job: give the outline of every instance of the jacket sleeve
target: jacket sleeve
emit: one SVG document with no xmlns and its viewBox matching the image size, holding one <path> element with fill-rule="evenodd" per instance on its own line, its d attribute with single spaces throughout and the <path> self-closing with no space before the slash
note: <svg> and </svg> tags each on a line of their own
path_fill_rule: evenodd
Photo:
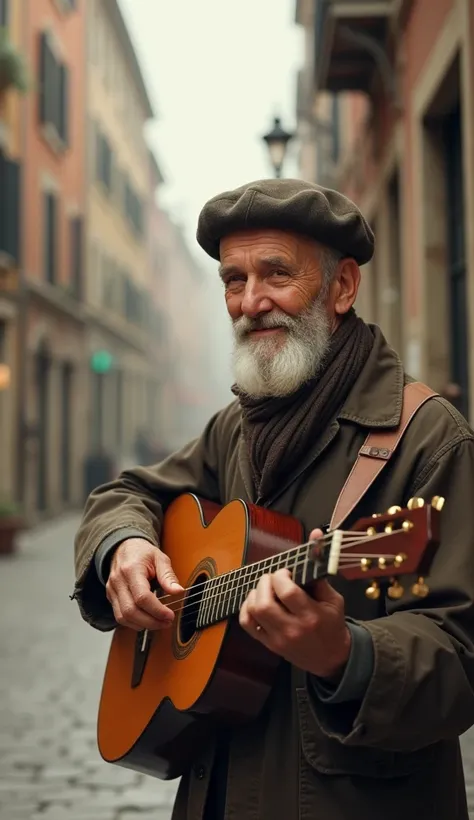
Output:
<svg viewBox="0 0 474 820">
<path fill-rule="evenodd" d="M 416 481 L 411 494 L 423 497 L 428 504 L 434 495 L 444 496 L 446 500 L 441 516 L 441 536 L 428 581 L 430 592 L 425 599 L 416 599 L 409 591 L 397 603 L 387 601 L 387 616 L 363 624 L 372 636 L 374 652 L 372 674 L 362 701 L 333 705 L 312 699 L 313 710 L 323 732 L 346 745 L 377 747 L 392 751 L 410 752 L 445 739 L 457 738 L 474 724 L 474 441 L 472 435 L 467 434 L 454 442 L 450 441 L 432 457 Z"/>
<path fill-rule="evenodd" d="M 116 480 L 95 489 L 90 495 L 86 503 L 82 521 L 75 539 L 75 559 L 76 581 L 73 596 L 77 601 L 83 618 L 96 628 L 106 632 L 116 626 L 111 606 L 106 597 L 104 586 L 98 575 L 95 555 L 102 545 L 117 544 L 126 537 L 141 536 L 158 547 L 163 515 L 168 505 L 179 495 L 186 492 L 192 492 L 217 503 L 221 503 L 219 483 L 219 453 L 225 450 L 220 441 L 220 415 L 218 412 L 210 421 L 200 437 L 155 466 L 124 471 Z"/>
</svg>

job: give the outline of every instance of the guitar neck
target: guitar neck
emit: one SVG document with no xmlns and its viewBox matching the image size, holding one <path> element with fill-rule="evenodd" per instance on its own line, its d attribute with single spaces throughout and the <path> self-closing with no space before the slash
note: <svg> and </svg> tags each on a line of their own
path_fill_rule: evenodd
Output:
<svg viewBox="0 0 474 820">
<path fill-rule="evenodd" d="M 321 562 L 313 558 L 314 545 L 311 541 L 287 552 L 280 553 L 262 561 L 244 566 L 225 574 L 217 576 L 206 581 L 204 586 L 197 619 L 197 628 L 202 629 L 237 614 L 250 591 L 254 589 L 263 575 L 275 572 L 280 569 L 289 569 L 294 582 L 302 587 L 319 578 L 328 572 Z"/>
</svg>

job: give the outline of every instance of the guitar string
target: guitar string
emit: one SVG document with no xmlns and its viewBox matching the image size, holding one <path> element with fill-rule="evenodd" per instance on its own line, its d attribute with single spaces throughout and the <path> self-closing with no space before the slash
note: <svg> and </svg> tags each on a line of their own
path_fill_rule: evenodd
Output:
<svg viewBox="0 0 474 820">
<path fill-rule="evenodd" d="M 194 606 L 193 599 L 201 598 L 204 590 L 194 591 L 210 582 L 215 581 L 216 590 L 206 598 L 206 602 L 210 602 L 224 593 L 235 592 L 235 582 L 260 580 L 261 575 L 266 574 L 265 569 L 269 571 L 291 567 L 272 567 L 264 568 L 258 563 L 251 565 L 246 565 L 219 576 L 215 576 L 189 589 L 191 594 L 170 602 L 166 606 L 174 611 L 181 610 L 181 606 L 174 610 L 172 604 L 180 604 L 184 602 L 190 606 Z M 309 560 L 306 551 L 303 556 L 295 554 L 307 546 L 303 545 L 296 550 L 291 552 L 295 557 L 296 561 L 292 565 L 291 570 L 297 569 Z M 372 555 L 362 554 L 361 558 L 372 560 L 384 557 L 389 559 L 396 557 L 393 555 L 385 555 L 380 554 Z M 383 533 L 370 537 L 371 541 L 389 537 L 390 533 Z M 339 565 L 345 560 L 353 560 L 353 553 L 348 556 L 340 556 Z M 240 576 L 236 573 L 240 573 L 247 568 L 247 574 Z M 218 579 L 222 580 L 217 588 Z M 163 598 L 159 598 L 159 602 L 163 602 Z M 276 555 L 275 560 L 280 556 Z M 360 567 L 360 562 L 356 565 Z M 165 596 L 168 598 L 173 596 Z"/>
<path fill-rule="evenodd" d="M 187 591 L 194 591 L 206 585 L 209 580 L 214 580 L 219 577 L 229 579 L 232 574 L 241 572 L 251 567 L 260 568 L 262 564 L 286 557 L 296 556 L 299 551 L 308 547 L 328 543 L 332 540 L 334 530 L 332 532 L 325 535 L 315 541 L 308 541 L 295 548 L 274 555 L 253 564 L 245 565 L 229 571 L 219 576 L 214 576 L 200 583 L 187 588 Z M 363 541 L 367 542 L 377 540 L 382 537 L 402 532 L 400 529 L 391 533 L 379 533 L 368 537 L 365 531 L 358 532 L 350 531 L 340 531 L 343 535 L 343 540 L 341 544 L 341 551 Z M 167 599 L 174 598 L 174 594 L 166 594 L 157 599 L 163 604 Z M 176 603 L 186 599 L 183 598 L 173 602 Z M 188 600 L 192 596 L 187 596 Z"/>
<path fill-rule="evenodd" d="M 179 611 L 183 611 L 188 608 L 196 606 L 192 599 L 200 598 L 203 594 L 199 592 L 182 598 L 167 605 L 173 612 Z M 206 605 L 217 600 L 220 601 L 223 596 L 229 595 L 238 591 L 229 584 L 226 588 L 218 587 L 215 592 L 206 597 Z M 249 576 L 241 578 L 245 586 L 250 582 L 252 583 L 260 579 L 255 574 L 259 571 L 256 568 L 249 573 Z M 295 570 L 307 563 L 309 557 L 305 556 L 297 559 L 290 569 Z M 352 554 L 348 556 L 341 556 L 338 564 L 349 568 L 348 563 L 353 561 Z M 381 558 L 390 559 L 395 557 L 395 555 L 380 555 L 379 554 L 369 556 L 369 559 L 377 559 Z M 390 534 L 383 533 L 378 536 L 372 536 L 371 540 L 378 538 L 388 537 Z M 350 564 L 351 567 L 360 567 L 360 560 L 355 564 Z M 182 607 L 173 608 L 172 604 L 180 604 L 183 603 Z M 231 579 L 227 575 L 229 583 L 235 582 L 236 578 Z M 219 578 L 224 578 L 227 576 L 221 576 L 216 576 Z M 366 553 L 361 557 L 366 558 Z M 251 577 L 253 573 L 256 577 Z M 345 558 L 345 562 L 341 559 Z M 157 599 L 161 602 L 162 599 Z"/>
<path fill-rule="evenodd" d="M 261 577 L 254 575 L 254 577 L 245 577 L 239 588 L 231 587 L 224 588 L 220 585 L 213 594 L 206 597 L 205 602 L 206 607 L 219 606 L 234 597 L 236 602 L 240 594 L 246 597 L 252 589 L 254 589 Z M 356 568 L 360 568 L 360 560 L 354 563 L 354 559 L 367 557 L 364 554 L 360 556 L 352 554 L 339 561 L 339 565 L 345 569 Z M 186 609 L 193 608 L 197 602 L 187 605 L 189 598 L 181 599 L 185 601 L 184 605 L 173 609 L 170 605 L 169 608 L 174 612 L 184 611 Z M 294 564 L 293 571 L 307 564 L 306 558 L 303 558 Z M 387 560 L 394 559 L 396 555 L 390 554 L 383 555 L 379 554 L 373 557 L 378 559 L 383 558 Z M 304 583 L 310 583 L 321 579 L 316 578 Z M 192 616 L 189 618 L 183 618 L 183 622 L 189 621 Z M 387 567 L 387 574 L 391 576 L 397 573 L 389 573 Z M 367 570 L 367 575 L 370 576 L 370 570 Z"/>
<path fill-rule="evenodd" d="M 186 624 L 191 622 L 197 619 L 191 614 L 184 614 L 181 619 L 181 624 Z M 348 563 L 344 565 L 346 569 L 356 568 L 360 568 L 360 562 L 351 563 L 348 557 Z M 230 612 L 218 620 L 213 623 L 216 623 L 223 620 L 227 620 L 234 612 Z M 185 603 L 184 607 L 172 611 L 183 611 L 187 608 Z M 204 627 L 209 626 L 213 624 L 205 624 Z M 238 607 L 239 611 L 243 602 Z M 248 590 L 247 595 L 250 590 Z"/>
</svg>

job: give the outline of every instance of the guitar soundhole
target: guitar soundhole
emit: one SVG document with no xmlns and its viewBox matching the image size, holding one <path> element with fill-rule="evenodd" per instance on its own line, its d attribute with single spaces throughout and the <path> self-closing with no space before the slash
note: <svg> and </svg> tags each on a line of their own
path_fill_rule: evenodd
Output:
<svg viewBox="0 0 474 820">
<path fill-rule="evenodd" d="M 192 652 L 202 632 L 197 629 L 197 619 L 206 581 L 217 574 L 217 568 L 215 562 L 212 558 L 206 558 L 195 568 L 194 572 L 185 585 L 187 592 L 183 607 L 175 621 L 173 632 L 173 653 L 176 659 L 183 660 Z"/>
<path fill-rule="evenodd" d="M 189 643 L 195 634 L 197 621 L 204 585 L 209 576 L 205 573 L 201 573 L 196 578 L 189 590 L 185 600 L 183 610 L 179 622 L 179 642 L 185 645 Z"/>
</svg>

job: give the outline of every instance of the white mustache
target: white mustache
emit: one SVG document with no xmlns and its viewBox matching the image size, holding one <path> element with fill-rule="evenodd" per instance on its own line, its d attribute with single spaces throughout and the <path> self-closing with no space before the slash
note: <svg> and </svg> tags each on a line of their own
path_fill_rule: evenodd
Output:
<svg viewBox="0 0 474 820">
<path fill-rule="evenodd" d="M 253 319 L 244 315 L 234 322 L 233 327 L 235 335 L 238 339 L 242 339 L 251 332 L 254 331 L 283 327 L 290 330 L 294 329 L 298 324 L 298 320 L 291 317 L 283 313 L 276 312 L 265 314 L 258 318 Z"/>
</svg>

